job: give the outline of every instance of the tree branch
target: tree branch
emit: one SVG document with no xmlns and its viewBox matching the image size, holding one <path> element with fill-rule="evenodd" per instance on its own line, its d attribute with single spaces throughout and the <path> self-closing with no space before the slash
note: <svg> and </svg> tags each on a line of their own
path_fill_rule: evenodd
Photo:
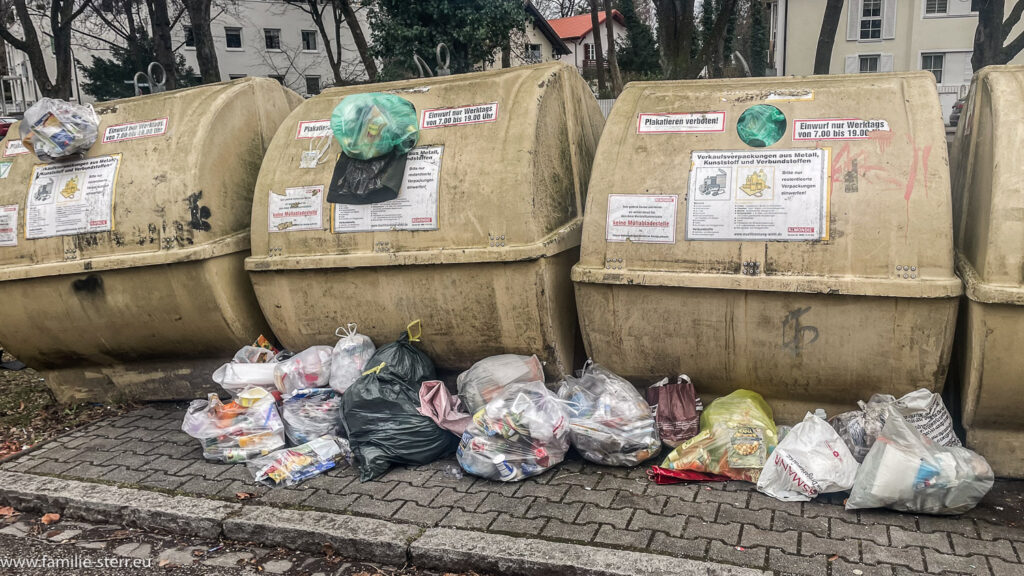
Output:
<svg viewBox="0 0 1024 576">
<path fill-rule="evenodd" d="M 1000 64 L 1006 64 L 1024 49 L 1024 31 L 1022 31 L 1015 39 L 1000 50 Z"/>
</svg>

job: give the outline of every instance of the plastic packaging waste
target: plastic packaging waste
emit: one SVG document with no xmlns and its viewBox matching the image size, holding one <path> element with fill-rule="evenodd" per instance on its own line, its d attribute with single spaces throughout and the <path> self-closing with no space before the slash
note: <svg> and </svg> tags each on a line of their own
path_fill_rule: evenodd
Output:
<svg viewBox="0 0 1024 576">
<path fill-rule="evenodd" d="M 442 428 L 451 432 L 460 438 L 472 420 L 472 416 L 462 410 L 460 399 L 456 396 L 451 395 L 442 381 L 436 380 L 422 382 L 419 394 L 420 405 L 418 409 L 420 413 L 432 419 Z"/>
<path fill-rule="evenodd" d="M 472 423 L 463 434 L 456 453 L 459 463 L 466 472 L 480 477 L 507 482 L 521 480 L 541 473 L 561 462 L 569 448 L 568 416 L 561 401 L 539 381 L 535 382 L 510 384 L 475 414 Z"/>
<path fill-rule="evenodd" d="M 203 448 L 203 455 L 205 459 L 223 462 L 243 462 L 260 455 L 264 455 L 285 445 L 284 426 L 272 395 L 262 388 L 250 388 L 241 392 L 236 400 L 226 404 L 222 403 L 217 394 L 210 394 L 206 400 L 197 399 L 190 403 L 182 425 L 182 431 L 199 440 Z"/>
<path fill-rule="evenodd" d="M 341 405 L 341 397 L 331 388 L 317 388 L 298 391 L 282 399 L 281 412 L 287 438 L 292 445 L 302 444 L 324 435 L 339 436 Z"/>
<path fill-rule="evenodd" d="M 256 364 L 277 362 L 276 358 L 278 353 L 267 348 L 256 346 L 244 346 L 233 356 L 232 363 L 243 363 Z"/>
<path fill-rule="evenodd" d="M 344 98 L 333 111 L 330 126 L 345 155 L 353 159 L 366 160 L 383 156 L 393 151 L 404 154 L 414 147 L 418 139 L 418 122 L 415 106 L 409 101 L 396 95 L 376 92 L 350 95 Z"/>
<path fill-rule="evenodd" d="M 313 346 L 275 365 L 274 374 L 275 385 L 282 394 L 290 394 L 300 389 L 328 387 L 330 378 L 332 355 L 332 348 L 328 346 Z"/>
<path fill-rule="evenodd" d="M 368 363 L 369 369 L 342 395 L 342 421 L 364 481 L 383 475 L 394 464 L 425 464 L 451 453 L 458 439 L 441 428 L 431 419 L 419 413 L 419 393 L 422 382 L 436 379 L 434 365 L 426 355 L 411 344 L 420 340 L 421 330 L 417 321 L 410 324 L 398 340 L 378 349 Z"/>
<path fill-rule="evenodd" d="M 99 119 L 91 105 L 82 105 L 56 99 L 42 98 L 26 110 L 22 121 L 19 125 L 20 137 L 24 145 L 34 152 L 39 159 L 45 162 L 50 162 L 85 152 L 95 143 L 98 135 Z"/>
<path fill-rule="evenodd" d="M 368 336 L 357 333 L 357 326 L 354 322 L 344 327 L 339 327 L 335 334 L 340 338 L 333 349 L 331 360 L 330 379 L 330 387 L 342 394 L 362 375 L 367 363 L 376 350 L 375 346 Z"/>
<path fill-rule="evenodd" d="M 757 482 L 757 490 L 782 501 L 808 501 L 820 494 L 849 490 L 853 485 L 859 465 L 843 441 L 832 427 L 819 415 L 807 413 L 803 421 L 795 426 L 777 446 L 764 466 Z M 825 413 L 820 408 L 816 412 Z"/>
<path fill-rule="evenodd" d="M 939 395 L 922 388 L 905 395 L 896 400 L 896 407 L 907 422 L 914 426 L 923 434 L 938 444 L 943 446 L 958 447 L 962 446 L 953 429 L 952 418 Z"/>
<path fill-rule="evenodd" d="M 907 512 L 948 515 L 963 513 L 975 507 L 994 484 L 994 473 L 983 457 L 966 448 L 941 446 L 921 433 L 905 419 L 895 405 L 889 405 L 885 425 L 861 466 L 846 504 L 847 510 L 883 507 Z"/>
<path fill-rule="evenodd" d="M 701 432 L 674 449 L 660 467 L 677 470 L 690 470 L 722 475 L 737 479 L 756 483 L 769 453 L 777 446 L 777 435 L 772 410 L 760 395 L 755 392 L 741 389 L 713 401 L 704 411 L 701 417 Z"/>
<path fill-rule="evenodd" d="M 847 446 L 855 459 L 859 462 L 863 461 L 880 433 L 885 423 L 885 416 L 889 405 L 895 401 L 894 396 L 883 394 L 874 394 L 867 403 L 859 401 L 860 410 L 845 412 L 834 417 L 830 420 L 830 424 Z"/>
<path fill-rule="evenodd" d="M 272 486 L 291 486 L 336 467 L 349 464 L 351 460 L 351 452 L 347 441 L 331 435 L 324 435 L 292 448 L 285 448 L 247 462 L 247 467 L 257 482 Z"/>
<path fill-rule="evenodd" d="M 212 377 L 214 381 L 227 391 L 234 396 L 247 388 L 255 386 L 263 388 L 271 392 L 278 391 L 275 384 L 274 371 L 277 363 L 290 355 L 287 351 L 282 352 L 259 346 L 244 346 L 234 356 L 231 362 L 224 364 L 214 371 Z"/>
<path fill-rule="evenodd" d="M 567 377 L 559 389 L 559 397 L 563 402 L 570 419 L 570 442 L 585 459 L 599 464 L 611 466 L 634 466 L 654 456 L 660 451 L 661 441 L 651 408 L 633 385 L 600 365 L 589 360 L 577 377 Z"/>
<path fill-rule="evenodd" d="M 667 377 L 646 389 L 646 399 L 651 408 L 657 423 L 661 440 L 667 445 L 674 448 L 700 431 L 700 412 L 703 411 L 703 406 L 689 377 L 681 374 L 675 383 L 670 383 Z"/>
<path fill-rule="evenodd" d="M 528 356 L 504 354 L 486 358 L 476 363 L 457 377 L 457 389 L 470 413 L 474 414 L 495 397 L 507 386 L 513 383 L 544 382 L 543 366 L 537 356 Z"/>
</svg>

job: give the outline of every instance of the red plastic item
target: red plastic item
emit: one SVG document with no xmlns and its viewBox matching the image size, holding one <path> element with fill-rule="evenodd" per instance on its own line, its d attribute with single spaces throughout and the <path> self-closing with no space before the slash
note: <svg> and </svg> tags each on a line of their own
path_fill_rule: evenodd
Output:
<svg viewBox="0 0 1024 576">
<path fill-rule="evenodd" d="M 648 478 L 657 484 L 670 484 L 690 482 L 722 482 L 732 480 L 727 476 L 720 475 L 689 470 L 673 470 L 664 468 L 657 466 L 652 466 L 648 473 Z"/>
</svg>

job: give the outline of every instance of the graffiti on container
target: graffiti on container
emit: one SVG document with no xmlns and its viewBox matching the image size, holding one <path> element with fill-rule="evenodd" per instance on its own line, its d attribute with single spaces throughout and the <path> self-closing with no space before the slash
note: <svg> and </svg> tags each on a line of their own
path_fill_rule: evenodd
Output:
<svg viewBox="0 0 1024 576">
<path fill-rule="evenodd" d="M 817 327 L 810 325 L 805 325 L 801 322 L 801 318 L 812 309 L 809 305 L 808 307 L 794 309 L 787 314 L 782 321 L 782 330 L 783 334 L 782 343 L 784 349 L 789 351 L 795 356 L 799 355 L 806 346 L 815 342 L 819 337 L 819 331 Z"/>
<path fill-rule="evenodd" d="M 202 198 L 203 194 L 202 190 L 188 196 L 187 200 L 190 212 L 190 220 L 189 225 L 191 229 L 201 231 L 211 231 L 211 224 L 207 221 L 211 216 L 211 212 L 208 206 L 200 206 L 199 202 Z"/>
</svg>

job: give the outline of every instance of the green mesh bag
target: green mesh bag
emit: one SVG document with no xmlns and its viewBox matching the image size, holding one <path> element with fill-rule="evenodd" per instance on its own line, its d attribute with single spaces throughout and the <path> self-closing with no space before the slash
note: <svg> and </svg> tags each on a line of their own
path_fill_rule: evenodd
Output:
<svg viewBox="0 0 1024 576">
<path fill-rule="evenodd" d="M 385 155 L 393 151 L 399 154 L 404 154 L 414 147 L 418 139 L 417 114 L 414 106 L 411 102 L 395 95 L 383 93 L 364 93 L 345 97 L 333 111 L 331 119 L 331 128 L 345 155 L 352 159 L 367 160 Z"/>
</svg>

